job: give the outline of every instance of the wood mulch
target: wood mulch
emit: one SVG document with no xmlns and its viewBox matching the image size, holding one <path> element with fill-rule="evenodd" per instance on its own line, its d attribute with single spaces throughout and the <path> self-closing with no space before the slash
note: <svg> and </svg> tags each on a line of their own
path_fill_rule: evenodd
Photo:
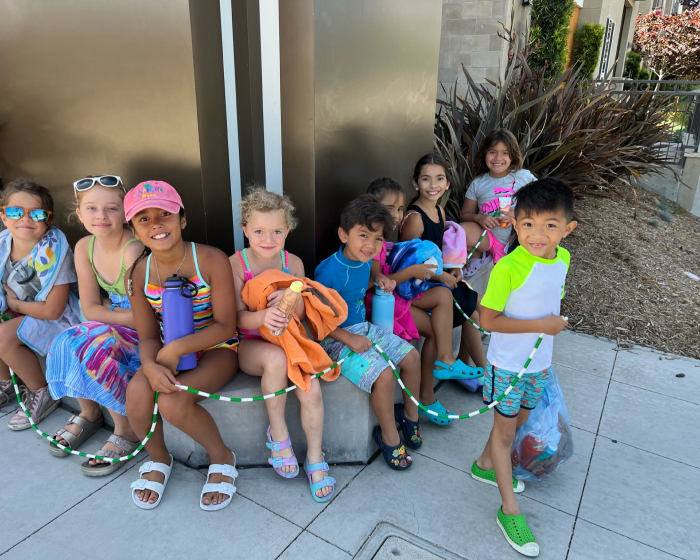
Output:
<svg viewBox="0 0 700 560">
<path fill-rule="evenodd" d="M 638 344 L 689 357 L 700 358 L 700 282 L 687 277 L 685 271 L 700 277 L 700 218 L 693 216 L 668 200 L 638 188 L 636 206 L 632 188 L 618 185 L 610 199 L 588 198 L 576 201 L 575 212 L 579 227 L 561 244 L 571 252 L 571 265 L 566 284 L 566 295 L 562 303 L 562 314 L 568 316 L 570 328 L 575 331 L 616 340 L 621 348 Z"/>
</svg>

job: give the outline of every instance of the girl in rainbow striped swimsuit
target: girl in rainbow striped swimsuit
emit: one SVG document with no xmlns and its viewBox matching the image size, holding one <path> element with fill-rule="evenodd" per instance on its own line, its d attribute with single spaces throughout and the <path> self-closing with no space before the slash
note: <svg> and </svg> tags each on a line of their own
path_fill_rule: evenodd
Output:
<svg viewBox="0 0 700 560">
<path fill-rule="evenodd" d="M 184 242 L 182 235 L 186 220 L 181 198 L 173 187 L 163 181 L 149 181 L 140 184 L 128 192 L 124 200 L 125 214 L 137 238 L 143 242 L 145 249 L 128 274 L 127 289 L 139 337 L 142 366 L 133 377 L 127 388 L 126 413 L 134 430 L 141 440 L 148 434 L 152 421 L 155 392 L 161 392 L 158 401 L 160 416 L 204 447 L 212 461 L 206 482 L 200 496 L 200 507 L 207 511 L 220 510 L 229 504 L 236 490 L 233 482 L 237 476 L 234 453 L 225 446 L 214 420 L 206 410 L 196 404 L 202 397 L 178 389 L 175 384 L 191 386 L 213 394 L 230 381 L 238 368 L 234 284 L 228 259 L 224 253 L 210 246 Z M 161 420 L 159 416 L 146 447 L 151 460 L 140 467 L 141 477 L 131 485 L 133 503 L 143 509 L 152 509 L 160 503 L 172 469 L 173 460 L 165 445 Z M 164 280 L 172 275 L 189 279 L 198 289 L 193 299 L 195 333 L 163 345 L 162 299 Z M 194 369 L 179 373 L 177 367 L 180 357 L 196 352 L 198 362 Z"/>
</svg>

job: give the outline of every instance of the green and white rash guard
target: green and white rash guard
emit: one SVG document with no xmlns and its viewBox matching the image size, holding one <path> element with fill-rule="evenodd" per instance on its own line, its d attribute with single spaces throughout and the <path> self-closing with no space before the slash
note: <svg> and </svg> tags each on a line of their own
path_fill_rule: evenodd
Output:
<svg viewBox="0 0 700 560">
<path fill-rule="evenodd" d="M 560 314 L 560 303 L 565 291 L 565 281 L 570 261 L 570 253 L 565 249 L 557 247 L 556 258 L 549 260 L 534 256 L 520 245 L 513 252 L 500 259 L 491 273 L 487 289 L 481 304 L 506 316 L 517 319 L 538 319 L 553 314 Z M 519 373 L 535 344 L 539 333 L 511 334 L 492 332 L 486 359 L 495 367 Z M 545 335 L 541 344 L 528 368 L 527 373 L 542 371 L 551 365 L 553 342 L 552 335 Z"/>
</svg>

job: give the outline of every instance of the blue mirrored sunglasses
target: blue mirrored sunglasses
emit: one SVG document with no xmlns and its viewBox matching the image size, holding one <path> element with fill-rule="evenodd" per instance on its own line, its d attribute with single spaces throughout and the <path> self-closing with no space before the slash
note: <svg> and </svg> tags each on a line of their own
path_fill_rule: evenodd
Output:
<svg viewBox="0 0 700 560">
<path fill-rule="evenodd" d="M 16 206 L 2 208 L 3 212 L 8 219 L 13 220 L 20 220 L 27 211 L 31 219 L 36 222 L 47 222 L 52 213 L 53 212 L 42 209 L 27 209 Z"/>
</svg>

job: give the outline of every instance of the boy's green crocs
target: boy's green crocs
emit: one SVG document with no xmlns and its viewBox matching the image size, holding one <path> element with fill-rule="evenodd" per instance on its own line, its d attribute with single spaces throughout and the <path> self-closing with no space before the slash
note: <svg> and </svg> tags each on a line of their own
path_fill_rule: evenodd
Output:
<svg viewBox="0 0 700 560">
<path fill-rule="evenodd" d="M 525 519 L 525 516 L 521 514 L 512 516 L 506 515 L 502 512 L 502 508 L 498 508 L 497 523 L 509 544 L 517 551 L 525 556 L 532 557 L 538 556 L 539 552 L 539 547 Z"/>
<path fill-rule="evenodd" d="M 483 470 L 478 467 L 475 460 L 471 468 L 471 475 L 475 480 L 498 487 L 496 480 L 494 469 L 487 470 Z M 514 493 L 520 493 L 524 491 L 525 487 L 524 482 L 518 480 L 513 477 L 513 489 Z"/>
</svg>

